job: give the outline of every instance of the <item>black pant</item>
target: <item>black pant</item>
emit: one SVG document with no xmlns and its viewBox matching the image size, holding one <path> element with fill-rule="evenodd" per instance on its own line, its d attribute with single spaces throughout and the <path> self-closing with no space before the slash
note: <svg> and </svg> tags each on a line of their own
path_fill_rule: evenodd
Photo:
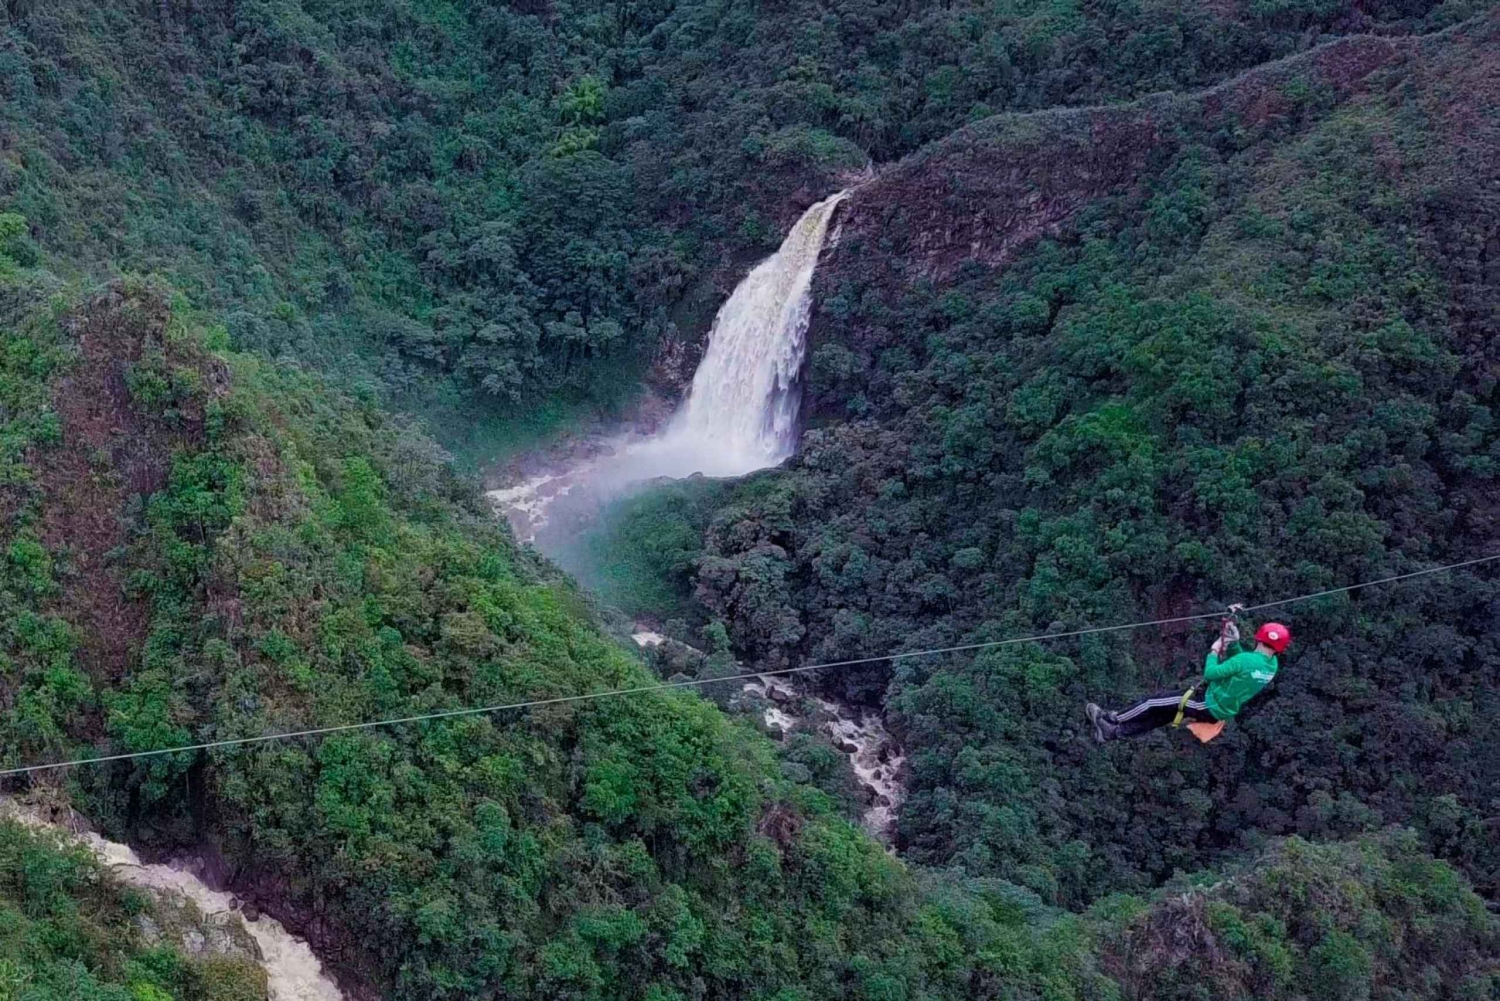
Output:
<svg viewBox="0 0 1500 1001">
<path fill-rule="evenodd" d="M 1201 685 L 1196 687 L 1184 707 L 1181 700 L 1186 689 L 1180 687 L 1160 690 L 1151 694 L 1128 708 L 1111 714 L 1111 721 L 1117 724 L 1119 737 L 1134 737 L 1171 724 L 1175 718 L 1181 705 L 1185 720 L 1216 722 L 1203 700 L 1204 694 Z"/>
</svg>

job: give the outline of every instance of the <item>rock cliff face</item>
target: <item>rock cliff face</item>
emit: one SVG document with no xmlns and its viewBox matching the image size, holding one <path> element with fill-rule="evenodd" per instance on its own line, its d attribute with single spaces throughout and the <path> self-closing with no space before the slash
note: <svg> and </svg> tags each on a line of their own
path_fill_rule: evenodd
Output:
<svg viewBox="0 0 1500 1001">
<path fill-rule="evenodd" d="M 1209 89 L 1186 95 L 1164 94 L 1116 105 L 1000 115 L 970 125 L 873 174 L 856 171 L 777 173 L 758 180 L 754 201 L 767 207 L 776 232 L 786 232 L 809 205 L 842 186 L 854 189 L 840 209 L 841 242 L 826 252 L 817 281 L 827 291 L 846 269 L 866 270 L 874 263 L 900 282 L 949 279 L 966 262 L 994 268 L 1008 263 L 1019 249 L 1039 238 L 1058 235 L 1079 210 L 1098 197 L 1128 189 L 1181 145 L 1186 134 L 1204 127 L 1247 130 L 1245 139 L 1294 123 L 1311 105 L 1325 107 L 1357 90 L 1371 73 L 1414 50 L 1419 40 L 1351 35 L 1302 54 L 1264 65 Z M 667 394 L 684 391 L 700 358 L 715 310 L 760 257 L 754 254 L 726 261 L 678 306 L 678 331 L 663 343 L 650 383 Z M 772 192 L 791 191 L 778 200 Z"/>
<path fill-rule="evenodd" d="M 1189 131 L 1232 129 L 1245 131 L 1245 142 L 1296 119 L 1309 105 L 1342 101 L 1375 70 L 1403 56 L 1415 43 L 1409 40 L 1356 36 L 1259 68 L 1206 91 L 1188 95 L 1161 95 L 1122 105 L 997 116 L 971 125 L 899 162 L 853 191 L 841 210 L 841 241 L 826 254 L 818 281 L 829 290 L 846 271 L 878 265 L 899 279 L 943 281 L 969 261 L 988 267 L 1003 266 L 1023 246 L 1041 237 L 1057 235 L 1076 212 L 1097 197 L 1127 189 L 1179 147 Z"/>
<path fill-rule="evenodd" d="M 1329 107 L 1357 91 L 1375 70 L 1405 57 L 1419 41 L 1355 36 L 1255 70 L 1195 95 L 1161 95 L 1124 105 L 999 116 L 976 123 L 896 164 L 854 190 L 840 211 L 840 239 L 824 256 L 818 288 L 826 294 L 851 273 L 882 269 L 896 282 L 945 281 L 966 264 L 1002 267 L 1028 242 L 1060 234 L 1074 215 L 1098 197 L 1127 191 L 1182 146 L 1188 135 L 1237 128 L 1245 144 L 1293 123 L 1311 107 Z"/>
<path fill-rule="evenodd" d="M 1490 14 L 1422 38 L 1352 36 L 1265 66 L 1195 94 L 1154 96 L 1127 104 L 996 116 L 960 130 L 857 185 L 843 203 L 816 275 L 803 415 L 813 425 L 848 417 L 851 371 L 867 371 L 902 339 L 882 325 L 838 323 L 829 310 L 849 310 L 856 299 L 893 305 L 913 289 L 939 290 L 959 278 L 1003 269 L 1036 241 L 1082 234 L 1088 208 L 1108 201 L 1139 217 L 1149 208 L 1150 186 L 1193 145 L 1209 144 L 1256 162 L 1329 115 L 1362 102 L 1396 101 L 1402 93 L 1421 94 L 1418 104 L 1448 145 L 1466 158 L 1484 159 L 1493 137 L 1485 122 L 1493 117 L 1493 60 L 1485 57 L 1500 35 L 1500 17 Z M 1448 239 L 1462 240 L 1475 206 L 1438 167 L 1428 166 L 1424 181 L 1442 205 L 1426 210 L 1433 228 L 1456 230 Z M 1482 276 L 1448 275 L 1464 327 L 1491 307 L 1466 293 Z M 889 397 L 890 386 L 863 385 L 865 415 L 876 415 Z"/>
</svg>

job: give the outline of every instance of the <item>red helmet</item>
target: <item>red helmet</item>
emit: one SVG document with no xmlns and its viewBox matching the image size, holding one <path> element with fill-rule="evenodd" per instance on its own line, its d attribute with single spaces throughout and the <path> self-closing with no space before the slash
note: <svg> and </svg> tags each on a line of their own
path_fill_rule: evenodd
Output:
<svg viewBox="0 0 1500 1001">
<path fill-rule="evenodd" d="M 1258 643 L 1262 643 L 1269 647 L 1277 654 L 1282 653 L 1290 643 L 1292 638 L 1289 629 L 1280 623 L 1269 622 L 1261 625 L 1254 637 Z"/>
</svg>

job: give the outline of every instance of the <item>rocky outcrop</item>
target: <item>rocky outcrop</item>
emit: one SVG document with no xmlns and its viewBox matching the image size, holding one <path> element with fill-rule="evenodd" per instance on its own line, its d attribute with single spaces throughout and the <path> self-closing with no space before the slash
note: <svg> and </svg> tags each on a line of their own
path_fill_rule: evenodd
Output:
<svg viewBox="0 0 1500 1001">
<path fill-rule="evenodd" d="M 50 549 L 64 553 L 73 583 L 59 592 L 59 612 L 78 629 L 82 647 L 81 666 L 96 677 L 122 675 L 145 642 L 149 616 L 144 598 L 125 593 L 115 561 L 132 529 L 131 507 L 166 484 L 174 450 L 203 443 L 206 430 L 205 402 L 218 400 L 228 393 L 229 374 L 225 364 L 186 339 L 173 336 L 171 314 L 166 297 L 117 281 L 61 322 L 77 344 L 78 360 L 56 384 L 52 400 L 62 447 L 49 449 L 44 463 L 34 448 L 28 459 L 41 469 L 37 485 L 45 501 L 41 521 L 42 539 Z"/>
<path fill-rule="evenodd" d="M 1006 264 L 1021 247 L 1043 237 L 1056 235 L 1079 210 L 1096 198 L 1130 188 L 1181 144 L 1187 134 L 1225 128 L 1246 130 L 1246 142 L 1257 132 L 1286 126 L 1311 106 L 1327 106 L 1350 93 L 1375 70 L 1399 58 L 1414 44 L 1408 40 L 1356 35 L 1262 67 L 1198 94 L 1153 96 L 1129 104 L 995 116 L 965 128 L 907 158 L 855 189 L 840 209 L 840 237 L 820 266 L 819 286 L 830 290 L 847 271 L 876 265 L 899 273 L 901 278 L 943 281 L 970 261 L 990 268 Z"/>
</svg>

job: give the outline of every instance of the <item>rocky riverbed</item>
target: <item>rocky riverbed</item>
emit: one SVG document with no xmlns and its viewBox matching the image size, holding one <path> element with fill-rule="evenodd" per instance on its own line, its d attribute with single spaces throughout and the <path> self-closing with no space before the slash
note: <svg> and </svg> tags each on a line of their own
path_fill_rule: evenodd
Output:
<svg viewBox="0 0 1500 1001">
<path fill-rule="evenodd" d="M 126 845 L 110 841 L 88 829 L 74 812 L 64 809 L 58 817 L 37 808 L 6 799 L 0 801 L 0 815 L 33 827 L 56 830 L 87 848 L 122 881 L 153 894 L 170 912 L 186 907 L 192 919 L 172 931 L 155 926 L 145 929 L 150 936 L 172 935 L 187 952 L 242 954 L 260 963 L 266 971 L 269 1001 L 346 1001 L 343 993 L 324 969 L 306 941 L 290 933 L 280 922 L 259 912 L 227 892 L 213 889 L 193 872 L 191 864 L 146 864 Z"/>
<path fill-rule="evenodd" d="M 791 677 L 766 674 L 743 683 L 740 707 L 760 714 L 768 731 L 782 737 L 798 730 L 821 734 L 838 750 L 846 755 L 855 777 L 865 791 L 867 804 L 862 820 L 868 832 L 888 843 L 899 808 L 905 797 L 905 756 L 878 713 L 821 698 L 802 690 Z M 632 637 L 641 647 L 655 647 L 666 641 L 660 634 L 640 626 Z"/>
</svg>

